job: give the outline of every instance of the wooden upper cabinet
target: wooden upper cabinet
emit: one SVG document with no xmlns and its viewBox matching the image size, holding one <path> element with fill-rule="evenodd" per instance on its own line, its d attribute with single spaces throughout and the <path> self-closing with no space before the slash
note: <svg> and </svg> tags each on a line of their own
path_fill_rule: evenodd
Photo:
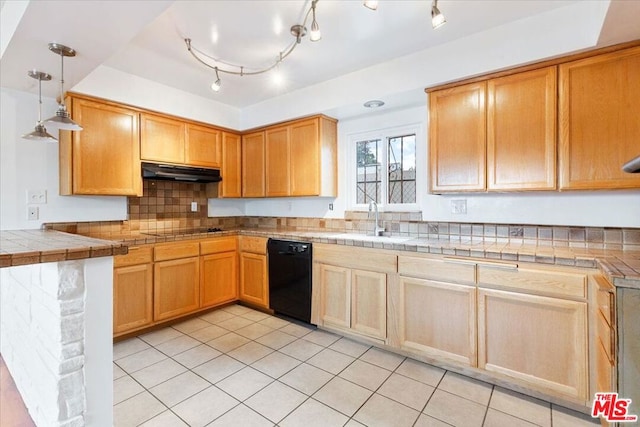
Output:
<svg viewBox="0 0 640 427">
<path fill-rule="evenodd" d="M 265 197 L 265 132 L 261 131 L 243 135 L 242 140 L 242 197 Z"/>
<path fill-rule="evenodd" d="M 266 176 L 266 197 L 281 196 L 290 196 L 290 166 L 291 162 L 290 155 L 290 126 L 282 126 L 265 130 Z"/>
<path fill-rule="evenodd" d="M 556 85 L 557 77 L 556 66 L 545 68 L 489 80 L 487 84 L 487 189 L 500 191 L 509 190 L 552 190 L 556 188 Z"/>
<path fill-rule="evenodd" d="M 486 129 L 485 110 L 486 82 L 479 82 L 442 90 L 431 92 L 429 98 L 430 138 L 430 155 L 431 191 L 435 193 L 469 191 L 483 191 L 485 187 L 485 141 Z"/>
<path fill-rule="evenodd" d="M 136 111 L 111 104 L 77 97 L 72 97 L 67 100 L 71 103 L 72 118 L 83 126 L 83 130 L 76 132 L 61 132 L 60 145 L 60 195 L 117 195 L 142 196 L 142 185 L 139 140 L 139 115 Z"/>
<path fill-rule="evenodd" d="M 171 118 L 144 113 L 142 113 L 140 118 L 141 122 L 141 132 L 140 143 L 141 151 L 140 155 L 142 160 L 146 160 L 182 164 L 185 162 L 185 123 Z"/>
<path fill-rule="evenodd" d="M 640 175 L 624 173 L 621 168 L 624 163 L 640 154 L 640 46 L 559 65 L 559 113 L 560 131 L 559 135 L 560 189 L 607 189 L 640 188 Z"/>
<path fill-rule="evenodd" d="M 311 195 L 326 196 L 337 196 L 336 161 L 336 150 L 337 130 L 335 122 L 325 117 L 300 121 L 291 125 L 291 196 L 307 196 Z"/>
<path fill-rule="evenodd" d="M 222 150 L 221 143 L 221 131 L 214 128 L 189 123 L 168 117 L 145 113 L 141 113 L 141 134 L 140 138 L 141 154 L 141 159 L 144 160 L 213 168 L 221 167 Z"/>
<path fill-rule="evenodd" d="M 219 168 L 221 163 L 221 132 L 216 129 L 208 127 L 191 124 L 187 124 L 185 144 L 185 162 L 187 165 L 214 168 Z"/>
<path fill-rule="evenodd" d="M 222 180 L 220 184 L 219 197 L 242 197 L 242 177 L 241 173 L 242 167 L 242 152 L 241 139 L 240 135 L 224 132 L 222 134 L 222 161 L 221 170 Z"/>
</svg>

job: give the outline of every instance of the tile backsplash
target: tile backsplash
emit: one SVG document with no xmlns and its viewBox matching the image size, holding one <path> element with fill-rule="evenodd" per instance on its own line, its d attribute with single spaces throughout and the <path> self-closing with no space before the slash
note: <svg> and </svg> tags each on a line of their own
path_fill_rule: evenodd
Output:
<svg viewBox="0 0 640 427">
<path fill-rule="evenodd" d="M 127 197 L 129 221 L 132 225 L 138 222 L 140 231 L 181 229 L 195 229 L 206 227 L 207 217 L 207 207 L 206 184 L 194 183 L 182 183 L 173 181 L 151 180 L 143 180 L 143 197 Z M 197 212 L 191 212 L 191 205 L 194 201 L 197 205 Z"/>
<path fill-rule="evenodd" d="M 128 221 L 118 221 L 44 224 L 46 228 L 99 237 L 115 237 L 143 233 L 172 233 L 199 232 L 211 227 L 226 229 L 241 228 L 287 229 L 294 231 L 307 231 L 345 233 L 369 233 L 373 227 L 373 220 L 368 212 L 358 211 L 346 211 L 344 219 L 282 217 L 207 217 L 208 202 L 205 184 L 154 180 L 145 180 L 143 197 L 128 197 Z M 487 242 L 596 249 L 627 250 L 640 250 L 640 228 L 619 228 L 500 224 L 438 222 L 422 221 L 422 212 L 380 212 L 380 220 L 388 235 L 403 236 L 464 242 Z M 191 202 L 197 203 L 197 212 L 191 212 Z"/>
</svg>

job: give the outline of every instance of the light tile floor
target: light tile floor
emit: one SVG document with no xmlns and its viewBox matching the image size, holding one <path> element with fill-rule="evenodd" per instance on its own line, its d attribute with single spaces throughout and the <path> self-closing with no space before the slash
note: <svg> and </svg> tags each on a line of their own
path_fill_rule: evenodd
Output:
<svg viewBox="0 0 640 427">
<path fill-rule="evenodd" d="M 114 421 L 116 427 L 207 426 L 384 426 L 484 426 L 488 427 L 519 426 L 570 427 L 600 425 L 589 417 L 558 406 L 369 346 L 307 326 L 281 319 L 238 305 L 234 305 L 114 345 Z"/>
</svg>

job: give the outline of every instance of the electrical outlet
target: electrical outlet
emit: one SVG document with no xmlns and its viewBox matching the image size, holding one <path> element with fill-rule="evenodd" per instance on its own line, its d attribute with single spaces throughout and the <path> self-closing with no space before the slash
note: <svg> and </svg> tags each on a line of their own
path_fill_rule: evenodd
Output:
<svg viewBox="0 0 640 427">
<path fill-rule="evenodd" d="M 39 208 L 36 206 L 28 206 L 27 219 L 30 220 L 38 220 L 39 216 Z"/>
<path fill-rule="evenodd" d="M 47 193 L 45 189 L 42 189 L 38 190 L 27 190 L 27 203 L 30 204 L 46 204 L 47 202 Z"/>
<path fill-rule="evenodd" d="M 333 203 L 329 203 L 329 210 L 332 211 L 333 211 L 334 207 Z"/>
<path fill-rule="evenodd" d="M 451 213 L 454 214 L 467 214 L 467 203 L 466 199 L 459 199 L 457 200 L 451 200 Z"/>
<path fill-rule="evenodd" d="M 191 212 L 197 212 L 198 210 L 198 203 L 194 201 L 195 202 L 191 202 Z"/>
</svg>

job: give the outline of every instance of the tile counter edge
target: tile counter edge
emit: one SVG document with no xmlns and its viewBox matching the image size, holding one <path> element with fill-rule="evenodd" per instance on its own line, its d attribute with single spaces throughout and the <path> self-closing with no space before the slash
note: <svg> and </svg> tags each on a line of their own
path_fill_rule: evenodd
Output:
<svg viewBox="0 0 640 427">
<path fill-rule="evenodd" d="M 24 265 L 102 257 L 120 255 L 128 253 L 128 245 L 123 241 L 108 240 L 51 230 L 2 230 L 0 234 L 0 268 Z"/>
</svg>

